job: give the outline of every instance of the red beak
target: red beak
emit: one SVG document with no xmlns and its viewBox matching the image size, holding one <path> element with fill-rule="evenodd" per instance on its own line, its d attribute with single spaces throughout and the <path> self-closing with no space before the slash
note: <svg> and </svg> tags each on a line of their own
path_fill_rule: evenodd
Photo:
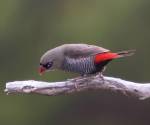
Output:
<svg viewBox="0 0 150 125">
<path fill-rule="evenodd" d="M 46 70 L 47 69 L 42 66 L 40 66 L 39 69 L 39 74 L 42 75 Z"/>
</svg>

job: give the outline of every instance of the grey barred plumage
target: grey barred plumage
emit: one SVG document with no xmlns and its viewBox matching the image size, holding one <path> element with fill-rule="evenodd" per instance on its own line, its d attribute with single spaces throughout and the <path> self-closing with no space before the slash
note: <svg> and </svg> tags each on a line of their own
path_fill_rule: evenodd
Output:
<svg viewBox="0 0 150 125">
<path fill-rule="evenodd" d="M 49 71 L 57 69 L 65 70 L 67 71 L 79 73 L 82 75 L 87 74 L 95 74 L 98 72 L 102 72 L 104 68 L 108 63 L 109 62 L 114 59 L 127 56 L 130 56 L 134 54 L 134 52 L 133 50 L 125 51 L 117 53 L 114 53 L 109 50 L 98 46 L 86 44 L 65 44 L 63 45 L 62 45 L 47 51 L 41 58 L 40 61 L 40 66 L 39 71 L 40 73 L 44 73 L 45 71 Z"/>
<path fill-rule="evenodd" d="M 90 74 L 96 70 L 96 68 L 94 64 L 94 60 L 93 58 L 95 57 L 91 56 L 89 57 L 85 57 L 87 58 L 83 57 L 79 58 L 80 59 L 75 59 L 67 57 L 65 58 L 62 66 L 62 70 L 65 70 L 66 71 L 80 73 L 82 75 L 86 74 Z"/>
</svg>

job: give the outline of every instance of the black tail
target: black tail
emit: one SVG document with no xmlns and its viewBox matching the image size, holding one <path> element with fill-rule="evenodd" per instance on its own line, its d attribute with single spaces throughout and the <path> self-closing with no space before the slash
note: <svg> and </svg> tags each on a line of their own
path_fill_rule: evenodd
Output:
<svg viewBox="0 0 150 125">
<path fill-rule="evenodd" d="M 119 56 L 119 58 L 128 56 L 132 56 L 135 52 L 137 50 L 129 50 L 125 51 L 117 52 L 117 53 Z"/>
</svg>

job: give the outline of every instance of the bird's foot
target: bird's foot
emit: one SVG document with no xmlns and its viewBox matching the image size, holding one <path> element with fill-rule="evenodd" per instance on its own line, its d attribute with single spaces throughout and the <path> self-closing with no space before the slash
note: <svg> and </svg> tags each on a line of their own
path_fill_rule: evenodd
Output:
<svg viewBox="0 0 150 125">
<path fill-rule="evenodd" d="M 82 76 L 81 76 L 71 79 L 68 80 L 72 82 L 73 82 L 76 89 L 78 90 L 78 83 L 79 83 L 84 80 L 87 79 L 88 76 L 86 75 Z"/>
<path fill-rule="evenodd" d="M 72 79 L 69 79 L 69 81 L 74 83 L 75 90 L 76 88 L 78 91 L 78 86 L 77 82 L 83 77 L 80 76 Z"/>
<path fill-rule="evenodd" d="M 101 79 L 103 83 L 105 82 L 103 74 L 100 72 L 96 77 Z"/>
</svg>

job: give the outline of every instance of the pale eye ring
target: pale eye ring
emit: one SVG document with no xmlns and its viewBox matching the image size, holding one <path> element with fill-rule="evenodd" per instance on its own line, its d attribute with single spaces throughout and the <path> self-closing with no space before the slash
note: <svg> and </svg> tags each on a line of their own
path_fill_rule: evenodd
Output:
<svg viewBox="0 0 150 125">
<path fill-rule="evenodd" d="M 45 65 L 46 69 L 47 69 L 51 68 L 53 64 L 53 62 L 49 62 Z"/>
</svg>

